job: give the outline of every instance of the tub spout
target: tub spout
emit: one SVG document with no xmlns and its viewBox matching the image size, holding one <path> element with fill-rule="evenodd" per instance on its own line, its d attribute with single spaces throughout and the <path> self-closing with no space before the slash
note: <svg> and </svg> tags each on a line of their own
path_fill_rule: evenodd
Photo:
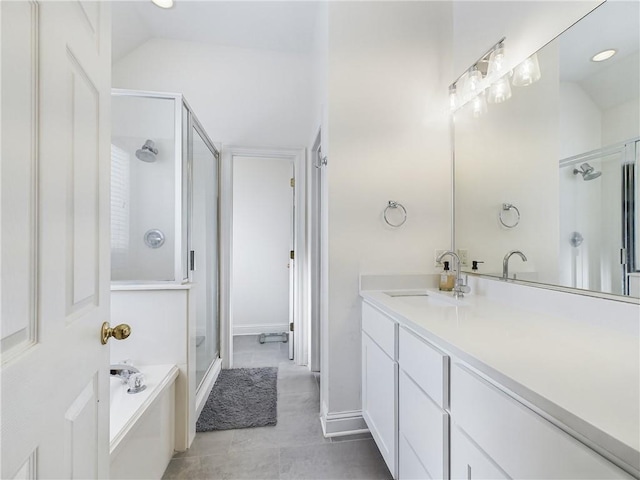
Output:
<svg viewBox="0 0 640 480">
<path fill-rule="evenodd" d="M 136 374 L 141 372 L 136 368 L 131 365 L 123 364 L 115 364 L 110 366 L 110 375 L 122 379 L 123 383 L 127 383 L 132 374 Z"/>
</svg>

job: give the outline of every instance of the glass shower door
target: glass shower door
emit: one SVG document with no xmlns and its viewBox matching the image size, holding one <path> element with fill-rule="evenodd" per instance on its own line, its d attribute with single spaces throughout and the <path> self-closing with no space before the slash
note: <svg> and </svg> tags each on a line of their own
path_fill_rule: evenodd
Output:
<svg viewBox="0 0 640 480">
<path fill-rule="evenodd" d="M 198 126 L 194 125 L 191 131 L 191 243 L 190 259 L 191 279 L 194 285 L 196 317 L 196 386 L 199 386 L 211 365 L 219 355 L 218 272 L 218 159 L 212 147 L 205 139 Z"/>
</svg>

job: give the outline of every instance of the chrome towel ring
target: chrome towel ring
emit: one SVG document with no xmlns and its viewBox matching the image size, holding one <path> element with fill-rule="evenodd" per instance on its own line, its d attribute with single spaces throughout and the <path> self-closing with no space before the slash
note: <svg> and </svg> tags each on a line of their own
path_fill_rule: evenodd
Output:
<svg viewBox="0 0 640 480">
<path fill-rule="evenodd" d="M 520 213 L 518 209 L 515 205 L 508 203 L 503 203 L 500 211 L 499 212 L 499 220 L 501 224 L 505 227 L 510 229 L 516 227 L 519 223 L 521 218 Z M 508 223 L 503 217 L 504 213 L 509 211 L 514 210 L 516 214 L 516 218 L 514 222 Z"/>
<path fill-rule="evenodd" d="M 402 226 L 406 222 L 407 218 L 407 211 L 403 205 L 395 201 L 389 200 L 386 208 L 385 209 L 383 214 L 385 222 L 390 226 L 396 228 Z M 402 213 L 402 220 L 398 223 L 392 223 L 388 217 L 389 209 L 400 209 Z"/>
</svg>

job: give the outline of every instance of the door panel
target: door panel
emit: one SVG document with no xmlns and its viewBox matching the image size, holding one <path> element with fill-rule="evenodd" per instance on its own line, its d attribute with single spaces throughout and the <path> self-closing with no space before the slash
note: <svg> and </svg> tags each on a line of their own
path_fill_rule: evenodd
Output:
<svg viewBox="0 0 640 480">
<path fill-rule="evenodd" d="M 100 325 L 109 318 L 110 30 L 110 15 L 108 2 L 1 2 L 0 9 L 2 24 L 2 179 L 1 255 L 2 259 L 2 325 L 17 325 L 2 343 L 2 478 L 85 478 L 108 477 L 108 374 L 109 348 L 100 344 Z M 7 211 L 22 211 L 24 222 L 15 224 Z M 20 36 L 7 37 L 18 32 L 4 27 L 21 24 Z M 20 55 L 5 54 L 16 48 Z M 8 260 L 19 254 L 13 265 Z"/>
</svg>

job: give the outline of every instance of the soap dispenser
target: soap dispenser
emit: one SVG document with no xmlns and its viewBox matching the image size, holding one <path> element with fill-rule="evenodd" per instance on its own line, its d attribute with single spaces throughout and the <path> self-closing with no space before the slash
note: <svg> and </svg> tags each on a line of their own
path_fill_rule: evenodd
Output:
<svg viewBox="0 0 640 480">
<path fill-rule="evenodd" d="M 444 267 L 442 274 L 440 275 L 439 288 L 442 291 L 451 291 L 454 289 L 455 281 L 455 276 L 449 268 L 449 261 L 443 261 Z"/>
</svg>

